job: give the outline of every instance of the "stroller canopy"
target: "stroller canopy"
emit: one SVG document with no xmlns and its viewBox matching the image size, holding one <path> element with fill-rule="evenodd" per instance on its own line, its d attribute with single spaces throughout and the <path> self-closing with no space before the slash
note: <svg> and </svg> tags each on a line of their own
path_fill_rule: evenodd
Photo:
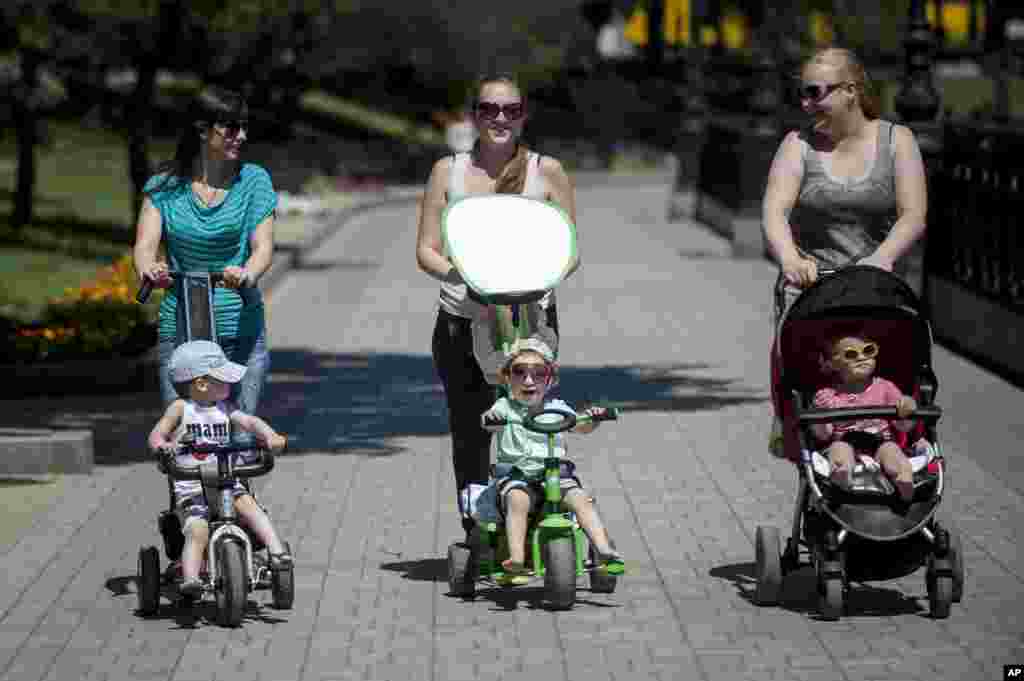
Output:
<svg viewBox="0 0 1024 681">
<path fill-rule="evenodd" d="M 854 332 L 861 333 L 879 344 L 877 375 L 893 380 L 905 392 L 912 393 L 924 369 L 931 375 L 931 332 L 920 300 L 907 283 L 897 276 L 875 267 L 854 265 L 826 276 L 801 293 L 781 322 L 777 339 L 777 360 L 782 370 L 784 394 L 794 388 L 804 392 L 812 391 L 829 381 L 820 365 L 820 359 L 829 339 L 837 334 Z"/>
</svg>

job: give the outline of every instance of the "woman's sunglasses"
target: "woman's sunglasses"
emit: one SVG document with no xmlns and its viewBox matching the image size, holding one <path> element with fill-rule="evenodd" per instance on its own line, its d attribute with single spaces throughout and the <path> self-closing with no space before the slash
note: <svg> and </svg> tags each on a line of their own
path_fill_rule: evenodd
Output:
<svg viewBox="0 0 1024 681">
<path fill-rule="evenodd" d="M 797 96 L 802 100 L 810 100 L 814 102 L 819 102 L 825 98 L 837 89 L 847 84 L 846 82 L 839 82 L 828 84 L 802 84 L 796 88 Z"/>
<path fill-rule="evenodd" d="M 238 135 L 240 131 L 249 129 L 249 122 L 246 120 L 231 120 L 229 121 L 219 121 L 215 124 L 219 127 L 223 128 L 225 132 L 225 136 L 234 137 Z"/>
<path fill-rule="evenodd" d="M 496 120 L 500 114 L 504 114 L 505 118 L 510 121 L 520 120 L 525 115 L 525 107 L 522 102 L 506 104 L 502 105 L 494 102 L 484 101 L 476 102 L 475 110 L 482 119 L 489 120 Z"/>
<path fill-rule="evenodd" d="M 858 349 L 856 348 L 848 348 L 838 355 L 849 361 L 854 361 L 862 357 L 866 359 L 871 359 L 877 356 L 879 348 L 877 344 L 873 343 L 867 343 Z"/>
<path fill-rule="evenodd" d="M 524 380 L 528 375 L 536 382 L 545 382 L 551 374 L 549 366 L 527 365 L 520 364 L 511 366 L 511 375 L 518 380 Z"/>
</svg>

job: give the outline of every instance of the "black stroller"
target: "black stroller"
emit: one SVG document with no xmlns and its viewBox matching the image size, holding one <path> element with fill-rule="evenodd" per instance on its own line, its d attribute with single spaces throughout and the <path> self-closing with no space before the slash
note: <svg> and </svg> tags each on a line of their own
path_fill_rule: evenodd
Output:
<svg viewBox="0 0 1024 681">
<path fill-rule="evenodd" d="M 930 612 L 935 619 L 948 617 L 951 602 L 960 602 L 963 586 L 962 553 L 958 535 L 940 526 L 934 517 L 946 485 L 946 467 L 934 426 L 942 413 L 934 403 L 938 383 L 931 366 L 931 331 L 918 297 L 900 277 L 870 266 L 851 266 L 824 276 L 801 293 L 779 324 L 772 350 L 772 384 L 774 405 L 782 420 L 784 456 L 798 465 L 799 483 L 791 534 L 781 551 L 778 529 L 759 525 L 756 532 L 757 603 L 767 605 L 777 604 L 784 576 L 800 568 L 803 548 L 816 572 L 821 617 L 830 621 L 840 618 L 846 597 L 856 597 L 850 583 L 898 579 L 925 565 Z M 917 424 L 899 443 L 912 461 L 915 494 L 909 504 L 901 505 L 891 482 L 868 460 L 854 467 L 852 485 L 843 489 L 830 482 L 828 460 L 815 450 L 810 425 L 865 419 L 897 419 L 896 407 L 812 409 L 813 393 L 827 381 L 819 364 L 822 342 L 835 329 L 854 322 L 884 349 L 878 356 L 877 374 L 890 380 L 919 404 L 912 418 Z"/>
</svg>

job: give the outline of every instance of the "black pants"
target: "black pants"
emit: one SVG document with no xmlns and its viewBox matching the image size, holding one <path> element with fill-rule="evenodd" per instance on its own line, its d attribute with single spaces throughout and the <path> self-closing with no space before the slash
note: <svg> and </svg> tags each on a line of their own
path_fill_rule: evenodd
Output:
<svg viewBox="0 0 1024 681">
<path fill-rule="evenodd" d="M 497 398 L 496 389 L 486 381 L 473 353 L 471 320 L 450 314 L 443 310 L 439 310 L 432 339 L 432 352 L 434 364 L 446 394 L 452 443 L 453 466 L 457 493 L 470 483 L 487 484 L 489 476 L 491 433 L 481 427 L 481 415 L 494 404 Z M 556 312 L 553 305 L 547 312 L 547 323 L 558 333 Z"/>
</svg>

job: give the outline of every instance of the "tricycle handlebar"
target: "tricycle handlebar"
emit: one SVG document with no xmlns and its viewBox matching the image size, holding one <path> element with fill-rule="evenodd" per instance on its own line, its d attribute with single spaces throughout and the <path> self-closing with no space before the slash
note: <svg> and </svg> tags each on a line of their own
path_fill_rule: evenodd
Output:
<svg viewBox="0 0 1024 681">
<path fill-rule="evenodd" d="M 618 410 L 613 407 L 605 408 L 603 412 L 579 415 L 554 407 L 530 410 L 523 419 L 493 418 L 485 417 L 483 421 L 484 426 L 502 427 L 512 423 L 522 425 L 529 430 L 545 434 L 562 432 L 572 429 L 577 423 L 618 420 Z M 559 417 L 556 421 L 553 417 Z"/>
<path fill-rule="evenodd" d="M 163 456 L 161 462 L 164 469 L 169 476 L 178 480 L 202 480 L 201 470 L 199 466 L 180 466 L 174 456 L 192 453 L 199 453 L 212 454 L 219 457 L 242 452 L 257 451 L 260 455 L 259 461 L 254 463 L 238 464 L 231 467 L 231 475 L 235 478 L 249 478 L 261 476 L 270 472 L 275 467 L 275 458 L 273 452 L 267 449 L 255 448 L 250 444 L 233 443 L 227 445 L 205 444 L 183 444 L 178 447 L 175 453 Z"/>
</svg>

